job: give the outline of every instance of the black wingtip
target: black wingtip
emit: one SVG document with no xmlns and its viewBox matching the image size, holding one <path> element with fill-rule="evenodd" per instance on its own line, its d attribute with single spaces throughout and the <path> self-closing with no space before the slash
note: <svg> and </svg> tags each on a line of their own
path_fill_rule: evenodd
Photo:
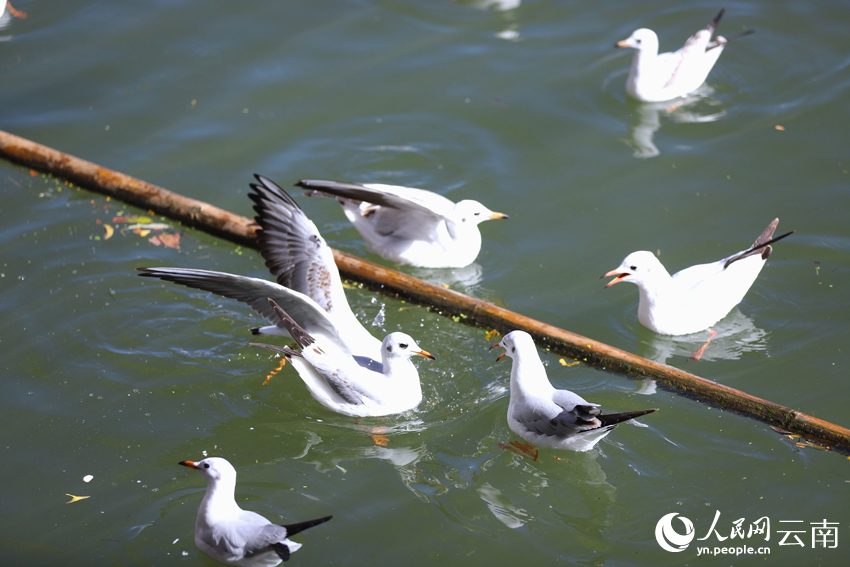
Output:
<svg viewBox="0 0 850 567">
<path fill-rule="evenodd" d="M 725 13 L 725 8 L 721 8 L 717 15 L 714 18 L 711 23 L 712 26 L 715 27 L 719 24 L 719 22 Z"/>
<path fill-rule="evenodd" d="M 250 330 L 253 335 L 259 335 L 261 334 L 260 329 L 260 327 L 253 327 L 255 328 L 251 328 Z"/>
<path fill-rule="evenodd" d="M 331 515 L 320 518 L 287 525 L 282 525 L 287 531 L 287 537 L 289 537 L 305 530 L 317 526 L 330 520 L 334 517 Z"/>
<path fill-rule="evenodd" d="M 613 425 L 652 413 L 659 411 L 659 408 L 651 408 L 653 409 L 640 410 L 629 412 L 618 413 L 616 414 L 599 415 L 598 419 L 602 422 L 603 426 Z"/>
</svg>

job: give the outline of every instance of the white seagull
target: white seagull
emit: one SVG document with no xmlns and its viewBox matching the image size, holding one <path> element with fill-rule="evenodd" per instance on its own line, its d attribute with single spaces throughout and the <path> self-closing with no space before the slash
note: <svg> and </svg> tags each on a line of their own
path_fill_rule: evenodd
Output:
<svg viewBox="0 0 850 567">
<path fill-rule="evenodd" d="M 747 30 L 729 40 L 719 35 L 712 40 L 712 36 L 725 10 L 721 9 L 717 15 L 705 29 L 699 31 L 686 41 L 685 45 L 676 52 L 658 54 L 659 44 L 657 34 L 650 29 L 642 28 L 637 30 L 628 38 L 617 43 L 615 47 L 628 47 L 636 49 L 626 84 L 627 93 L 632 97 L 642 102 L 657 102 L 669 100 L 683 96 L 698 89 L 705 81 L 727 43 L 753 33 L 755 30 Z"/>
<path fill-rule="evenodd" d="M 422 397 L 421 386 L 417 370 L 410 360 L 414 354 L 435 360 L 433 355 L 421 349 L 409 335 L 399 332 L 390 333 L 382 342 L 380 363 L 372 359 L 367 366 L 362 363 L 361 357 L 352 356 L 338 338 L 326 337 L 315 338 L 302 328 L 270 298 L 268 301 L 279 320 L 279 324 L 295 341 L 302 350 L 257 343 L 250 344 L 280 352 L 291 362 L 315 399 L 329 409 L 342 414 L 354 416 L 379 416 L 403 412 L 418 405 Z"/>
<path fill-rule="evenodd" d="M 357 319 L 348 305 L 332 252 L 314 225 L 287 193 L 268 179 L 257 175 L 258 184 L 250 185 L 254 191 L 250 196 L 255 203 L 256 219 L 261 228 L 257 236 L 261 253 L 272 273 L 276 274 L 279 284 L 255 278 L 205 270 L 161 267 L 139 268 L 140 276 L 151 277 L 210 292 L 245 303 L 270 322 L 271 326 L 252 329 L 253 334 L 289 335 L 268 300 L 278 303 L 311 337 L 334 345 L 335 349 L 349 355 L 364 368 L 380 368 L 383 355 L 382 342 L 370 334 Z M 349 415 L 384 415 L 395 412 L 389 410 L 402 405 L 383 406 L 384 414 L 371 413 L 380 409 L 371 406 L 337 403 L 336 398 L 326 395 L 327 386 L 322 387 L 299 372 L 313 396 L 328 409 Z M 403 411 L 416 406 L 421 399 L 421 387 L 416 377 L 418 397 L 411 395 L 403 399 L 413 404 L 396 411 Z"/>
<path fill-rule="evenodd" d="M 199 470 L 207 482 L 207 491 L 201 503 L 196 520 L 194 539 L 199 550 L 221 563 L 243 567 L 273 567 L 289 559 L 291 555 L 303 545 L 288 539 L 288 537 L 332 519 L 330 516 L 289 525 L 276 525 L 257 513 L 241 509 L 234 499 L 237 470 L 225 459 L 213 456 L 199 461 L 182 461 L 177 464 Z"/>
<path fill-rule="evenodd" d="M 434 268 L 460 268 L 471 264 L 478 256 L 482 242 L 478 224 L 486 220 L 508 218 L 506 214 L 494 212 L 475 200 L 463 200 L 457 203 L 435 193 L 421 189 L 381 184 L 361 184 L 314 180 L 301 180 L 295 185 L 309 190 L 305 195 L 333 197 L 342 205 L 345 215 L 376 253 L 388 260 L 417 267 Z"/>
<path fill-rule="evenodd" d="M 615 277 L 605 288 L 621 281 L 637 284 L 640 293 L 638 319 L 642 325 L 660 334 L 669 335 L 683 335 L 697 332 L 707 329 L 727 315 L 743 298 L 754 282 L 772 251 L 772 244 L 790 235 L 794 231 L 772 238 L 780 219 L 772 221 L 750 248 L 713 263 L 697 265 L 684 269 L 671 276 L 652 252 L 640 251 L 631 253 L 623 261 L 619 267 L 606 273 L 602 277 Z"/>
<path fill-rule="evenodd" d="M 530 443 L 541 447 L 582 452 L 588 451 L 620 423 L 658 410 L 655 408 L 624 413 L 602 415 L 599 404 L 589 403 L 580 396 L 567 390 L 557 390 L 550 383 L 532 338 L 527 332 L 516 330 L 505 335 L 499 343 L 495 344 L 490 348 L 501 347 L 507 350 L 496 360 L 500 360 L 506 355 L 512 358 L 510 385 L 510 400 L 507 417 L 510 429 Z"/>
</svg>

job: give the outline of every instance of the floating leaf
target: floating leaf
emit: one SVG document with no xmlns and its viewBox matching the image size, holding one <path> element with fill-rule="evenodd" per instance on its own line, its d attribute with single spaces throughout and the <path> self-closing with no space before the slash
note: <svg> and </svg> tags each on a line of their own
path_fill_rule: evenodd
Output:
<svg viewBox="0 0 850 567">
<path fill-rule="evenodd" d="M 136 229 L 132 231 L 132 232 L 141 236 L 141 237 L 145 237 L 151 233 L 151 230 L 146 229 L 136 228 Z"/>
<path fill-rule="evenodd" d="M 778 125 L 776 125 L 775 128 L 778 131 L 783 131 L 785 130 L 784 126 Z"/>
<path fill-rule="evenodd" d="M 107 240 L 112 237 L 114 233 L 114 229 L 111 225 L 107 224 L 104 224 L 105 233 L 104 240 Z"/>
<path fill-rule="evenodd" d="M 148 224 L 153 222 L 151 218 L 143 216 L 133 215 L 135 216 L 118 216 L 113 218 L 112 221 L 114 223 L 127 223 Z"/>
<path fill-rule="evenodd" d="M 71 497 L 71 500 L 65 503 L 68 504 L 73 503 L 82 500 L 90 498 L 90 496 L 78 496 L 70 494 L 65 495 Z"/>
<path fill-rule="evenodd" d="M 488 342 L 491 341 L 494 336 L 500 335 L 499 331 L 495 329 L 492 329 L 486 333 L 485 337 Z"/>
<path fill-rule="evenodd" d="M 166 233 L 164 234 L 158 234 L 153 236 L 148 239 L 149 242 L 157 246 L 164 246 L 168 248 L 176 249 L 180 249 L 180 233 L 174 233 L 170 234 Z"/>
<path fill-rule="evenodd" d="M 389 438 L 385 436 L 381 435 L 371 435 L 370 437 L 375 445 L 382 446 L 387 446 L 389 442 Z"/>
<path fill-rule="evenodd" d="M 563 358 L 559 358 L 559 363 L 563 366 L 567 367 L 571 367 L 580 364 L 580 361 L 575 360 L 575 361 L 569 363 Z"/>
</svg>

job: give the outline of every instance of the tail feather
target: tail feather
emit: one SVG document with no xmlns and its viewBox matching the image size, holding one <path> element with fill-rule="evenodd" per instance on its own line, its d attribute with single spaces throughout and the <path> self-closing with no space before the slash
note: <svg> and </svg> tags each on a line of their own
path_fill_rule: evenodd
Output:
<svg viewBox="0 0 850 567">
<path fill-rule="evenodd" d="M 724 269 L 728 268 L 730 264 L 756 254 L 761 254 L 762 259 L 766 260 L 773 251 L 770 245 L 794 233 L 796 231 L 791 231 L 777 237 L 772 238 L 778 224 L 779 220 L 778 218 L 771 222 L 761 235 L 757 238 L 752 247 L 736 255 L 729 258 L 724 265 Z"/>
<path fill-rule="evenodd" d="M 658 411 L 658 407 L 653 409 L 642 410 L 613 414 L 601 415 L 597 416 L 603 427 L 613 425 L 648 414 Z"/>
</svg>

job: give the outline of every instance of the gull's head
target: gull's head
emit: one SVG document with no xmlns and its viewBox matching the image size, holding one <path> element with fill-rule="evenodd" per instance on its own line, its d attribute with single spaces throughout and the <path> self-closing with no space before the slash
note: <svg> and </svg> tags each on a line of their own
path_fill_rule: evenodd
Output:
<svg viewBox="0 0 850 567">
<path fill-rule="evenodd" d="M 425 350 L 420 348 L 413 338 L 406 334 L 401 332 L 395 332 L 386 336 L 382 342 L 382 356 L 385 360 L 396 357 L 400 357 L 409 358 L 415 355 L 422 356 L 434 360 L 437 358 Z"/>
<path fill-rule="evenodd" d="M 482 222 L 487 220 L 504 219 L 510 218 L 506 214 L 494 212 L 475 200 L 462 200 L 454 205 L 453 212 L 457 223 L 475 226 Z"/>
<path fill-rule="evenodd" d="M 626 281 L 640 285 L 640 284 L 645 283 L 662 274 L 666 274 L 666 271 L 658 260 L 651 252 L 645 251 L 638 251 L 630 254 L 625 258 L 619 267 L 604 274 L 601 278 L 610 277 L 615 277 L 604 287 L 607 288 L 621 281 Z"/>
<path fill-rule="evenodd" d="M 642 28 L 635 31 L 626 39 L 620 41 L 615 44 L 615 47 L 620 48 L 632 48 L 639 51 L 648 50 L 653 50 L 657 52 L 658 46 L 658 39 L 656 34 L 651 30 L 646 28 Z"/>
<path fill-rule="evenodd" d="M 178 464 L 200 471 L 208 483 L 216 483 L 222 480 L 234 482 L 235 484 L 236 472 L 234 468 L 226 459 L 218 457 L 210 457 L 199 461 L 180 461 Z"/>
<path fill-rule="evenodd" d="M 492 345 L 491 349 L 497 347 L 504 348 L 505 352 L 498 357 L 497 361 L 502 359 L 506 355 L 513 359 L 517 356 L 519 349 L 534 349 L 534 343 L 531 335 L 524 331 L 516 330 L 505 335 L 499 343 Z"/>
</svg>

